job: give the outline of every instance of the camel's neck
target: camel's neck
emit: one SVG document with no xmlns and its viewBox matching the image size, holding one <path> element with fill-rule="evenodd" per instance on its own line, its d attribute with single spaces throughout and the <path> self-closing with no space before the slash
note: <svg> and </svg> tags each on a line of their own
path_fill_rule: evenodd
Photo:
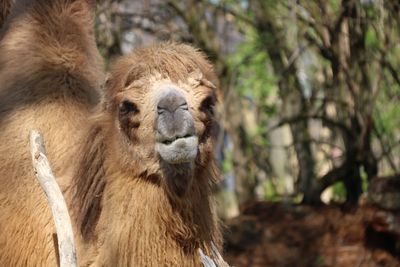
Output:
<svg viewBox="0 0 400 267">
<path fill-rule="evenodd" d="M 142 179 L 133 179 L 120 174 L 115 174 L 108 177 L 102 201 L 102 210 L 96 230 L 99 245 L 97 261 L 99 265 L 110 266 L 111 262 L 115 266 L 200 266 L 198 248 L 208 251 L 212 242 L 219 243 L 219 234 L 211 206 L 208 186 L 206 181 L 195 181 L 194 185 L 180 203 L 172 203 L 164 189 L 158 185 Z"/>
<path fill-rule="evenodd" d="M 202 248 L 207 254 L 211 251 L 211 243 L 220 244 L 220 235 L 215 217 L 209 184 L 211 177 L 206 176 L 208 169 L 203 166 L 201 170 L 197 170 L 192 182 L 185 195 L 175 199 L 171 198 L 163 187 L 153 180 L 147 180 L 143 177 L 132 177 L 133 171 L 122 171 L 118 160 L 107 158 L 107 148 L 102 127 L 96 126 L 88 133 L 89 141 L 82 147 L 83 151 L 78 170 L 73 177 L 68 195 L 68 199 L 72 213 L 75 229 L 78 234 L 78 257 L 82 266 L 200 266 L 198 248 Z"/>
</svg>

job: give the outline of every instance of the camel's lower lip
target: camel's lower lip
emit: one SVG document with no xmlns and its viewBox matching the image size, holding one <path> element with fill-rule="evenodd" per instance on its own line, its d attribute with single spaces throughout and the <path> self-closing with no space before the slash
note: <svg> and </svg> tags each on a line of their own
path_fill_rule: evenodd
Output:
<svg viewBox="0 0 400 267">
<path fill-rule="evenodd" d="M 155 148 L 158 153 L 162 159 L 168 163 L 173 164 L 177 164 L 190 162 L 194 161 L 197 155 L 198 145 L 198 136 L 190 136 L 186 137 L 178 138 L 170 142 L 157 142 Z"/>
</svg>

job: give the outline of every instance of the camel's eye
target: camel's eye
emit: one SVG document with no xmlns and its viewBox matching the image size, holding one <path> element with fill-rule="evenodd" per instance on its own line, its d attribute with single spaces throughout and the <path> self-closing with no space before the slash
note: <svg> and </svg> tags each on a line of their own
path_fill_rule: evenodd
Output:
<svg viewBox="0 0 400 267">
<path fill-rule="evenodd" d="M 136 104 L 128 100 L 124 100 L 120 103 L 119 107 L 119 111 L 120 115 L 128 115 L 128 114 L 132 115 L 137 114 L 139 113 L 139 109 L 137 108 Z"/>
<path fill-rule="evenodd" d="M 214 115 L 214 113 L 215 101 L 216 101 L 214 96 L 210 95 L 203 100 L 200 106 L 200 110 L 203 112 L 213 115 Z"/>
</svg>

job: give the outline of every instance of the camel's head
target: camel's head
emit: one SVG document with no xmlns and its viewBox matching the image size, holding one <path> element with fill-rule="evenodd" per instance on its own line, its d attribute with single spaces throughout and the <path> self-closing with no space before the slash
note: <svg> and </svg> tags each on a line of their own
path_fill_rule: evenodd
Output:
<svg viewBox="0 0 400 267">
<path fill-rule="evenodd" d="M 167 43 L 147 48 L 139 49 L 131 55 L 117 62 L 107 86 L 107 99 L 111 100 L 107 107 L 115 124 L 113 138 L 116 142 L 113 153 L 118 153 L 125 168 L 131 171 L 137 177 L 166 185 L 169 190 L 178 195 L 184 195 L 185 191 L 196 178 L 193 174 L 201 172 L 209 172 L 212 167 L 213 153 L 213 142 L 215 138 L 217 128 L 214 116 L 214 106 L 216 101 L 215 76 L 209 63 L 199 51 L 187 45 Z"/>
</svg>

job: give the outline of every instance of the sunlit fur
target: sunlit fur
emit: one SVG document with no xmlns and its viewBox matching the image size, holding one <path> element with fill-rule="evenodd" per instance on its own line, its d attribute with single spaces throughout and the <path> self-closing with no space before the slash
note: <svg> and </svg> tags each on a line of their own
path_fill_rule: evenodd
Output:
<svg viewBox="0 0 400 267">
<path fill-rule="evenodd" d="M 29 130 L 38 129 L 43 133 L 49 158 L 60 185 L 68 183 L 66 179 L 67 168 L 73 166 L 82 137 L 90 110 L 98 101 L 98 89 L 103 79 L 101 61 L 92 32 L 92 4 L 86 1 L 50 0 L 30 1 L 17 1 L 12 9 L 0 38 L 0 266 L 56 266 L 56 247 L 53 240 L 54 227 L 49 207 L 42 190 L 36 180 L 32 168 L 28 140 Z"/>
<path fill-rule="evenodd" d="M 88 134 L 86 143 L 78 154 L 83 155 L 68 194 L 74 222 L 80 235 L 79 246 L 81 264 L 97 266 L 201 266 L 198 250 L 200 248 L 209 253 L 212 241 L 220 247 L 221 239 L 211 194 L 211 185 L 218 179 L 213 156 L 213 145 L 216 132 L 216 125 L 212 114 L 201 108 L 202 102 L 208 97 L 215 97 L 215 89 L 210 83 L 216 83 L 212 67 L 201 53 L 190 46 L 168 43 L 138 50 L 131 55 L 123 58 L 115 64 L 106 87 L 105 100 L 92 120 L 92 131 Z M 156 113 L 155 99 L 161 84 L 176 84 L 184 94 L 195 122 L 196 132 L 200 140 L 198 156 L 192 167 L 184 166 L 173 166 L 163 163 L 155 152 L 155 133 L 154 124 Z M 123 99 L 129 99 L 137 105 L 138 113 L 128 121 L 121 121 L 118 115 L 118 106 Z M 184 194 L 178 194 L 174 179 L 181 180 L 186 188 Z"/>
</svg>

